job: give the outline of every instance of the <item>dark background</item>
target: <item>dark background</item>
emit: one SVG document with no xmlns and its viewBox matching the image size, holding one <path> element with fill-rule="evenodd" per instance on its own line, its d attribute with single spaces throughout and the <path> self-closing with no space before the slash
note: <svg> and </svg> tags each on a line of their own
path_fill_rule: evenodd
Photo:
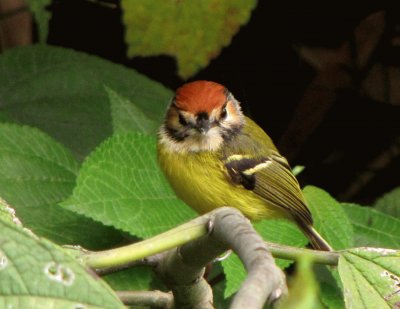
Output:
<svg viewBox="0 0 400 309">
<path fill-rule="evenodd" d="M 301 44 L 312 46 L 336 48 L 350 38 L 356 25 L 369 14 L 382 9 L 391 14 L 395 10 L 394 1 L 360 1 L 358 6 L 348 1 L 259 1 L 248 24 L 242 27 L 229 46 L 223 49 L 220 55 L 190 80 L 202 79 L 213 80 L 226 85 L 242 104 L 245 112 L 257 121 L 270 135 L 278 145 L 293 116 L 296 107 L 306 89 L 317 73 L 311 66 L 301 59 L 293 46 Z M 350 88 L 338 94 L 334 105 L 325 116 L 323 121 L 301 147 L 300 152 L 295 155 L 283 153 L 291 158 L 291 165 L 301 164 L 307 167 L 299 177 L 302 184 L 311 184 L 320 186 L 339 199 L 350 185 L 355 182 L 359 175 L 368 171 L 369 162 L 394 143 L 400 132 L 400 112 L 399 107 L 369 99 L 359 94 L 358 89 Z M 175 60 L 167 56 L 127 59 L 125 55 L 124 28 L 121 22 L 121 11 L 118 1 L 103 1 L 115 5 L 115 8 L 84 0 L 57 0 L 48 8 L 52 13 L 48 43 L 87 52 L 133 68 L 174 90 L 184 82 L 176 74 Z M 376 171 L 371 181 L 355 194 L 341 199 L 363 203 L 370 203 L 384 193 L 398 186 L 400 160 L 396 156 L 385 166 Z M 395 66 L 400 57 L 395 55 L 390 60 Z M 311 120 L 304 117 L 304 123 Z M 399 32 L 400 27 L 394 29 Z"/>
</svg>

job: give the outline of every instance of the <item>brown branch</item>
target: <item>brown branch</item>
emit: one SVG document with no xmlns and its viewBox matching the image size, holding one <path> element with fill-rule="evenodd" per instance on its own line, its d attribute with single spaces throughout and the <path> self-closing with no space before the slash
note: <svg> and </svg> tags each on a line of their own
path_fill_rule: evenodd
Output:
<svg viewBox="0 0 400 309">
<path fill-rule="evenodd" d="M 116 291 L 116 293 L 119 298 L 125 305 L 136 306 L 144 306 L 154 308 L 161 308 L 166 309 L 173 308 L 173 297 L 171 293 L 167 293 L 159 291 Z"/>
<path fill-rule="evenodd" d="M 230 308 L 232 309 L 241 308 L 261 308 L 267 302 L 272 303 L 283 295 L 287 295 L 287 288 L 284 274 L 276 265 L 264 241 L 261 237 L 253 228 L 250 222 L 238 211 L 232 212 L 229 208 L 227 211 L 217 214 L 212 235 L 230 247 L 239 257 L 243 263 L 248 273 L 247 277 L 234 298 Z"/>
<path fill-rule="evenodd" d="M 212 301 L 212 290 L 203 277 L 204 267 L 229 248 L 236 252 L 244 264 L 249 275 L 232 302 L 231 308 L 261 308 L 265 302 L 272 302 L 283 295 L 287 293 L 287 289 L 283 272 L 277 267 L 263 240 L 253 228 L 250 222 L 236 209 L 224 207 L 211 213 L 209 226 L 210 230 L 209 234 L 199 239 L 185 245 L 180 248 L 169 251 L 157 269 L 160 275 L 173 292 L 176 307 L 205 308 L 213 308 Z"/>
<path fill-rule="evenodd" d="M 29 11 L 26 5 L 24 0 L 0 0 L 0 51 L 17 46 L 23 45 L 27 45 L 32 43 L 32 15 Z"/>
<path fill-rule="evenodd" d="M 134 244 L 100 252 L 91 252 L 78 247 L 68 248 L 70 252 L 83 263 L 99 272 L 114 270 L 138 263 L 154 266 L 156 271 L 173 293 L 175 306 L 179 308 L 213 308 L 213 300 L 212 291 L 209 285 L 203 277 L 205 266 L 230 248 L 236 252 L 247 270 L 248 276 L 233 301 L 231 308 L 261 308 L 265 302 L 272 302 L 287 293 L 287 289 L 284 274 L 275 264 L 266 244 L 253 228 L 249 220 L 242 215 L 236 208 L 222 207 L 166 232 Z"/>
</svg>

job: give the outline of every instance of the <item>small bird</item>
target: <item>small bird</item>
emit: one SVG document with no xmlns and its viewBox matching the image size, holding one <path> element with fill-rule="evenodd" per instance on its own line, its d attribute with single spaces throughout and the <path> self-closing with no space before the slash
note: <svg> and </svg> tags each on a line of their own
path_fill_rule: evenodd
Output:
<svg viewBox="0 0 400 309">
<path fill-rule="evenodd" d="M 224 86 L 215 82 L 202 80 L 187 83 L 178 88 L 171 102 L 158 134 L 158 162 L 165 175 L 178 197 L 199 213 L 205 213 L 223 206 L 235 207 L 251 220 L 258 220 L 266 218 L 284 218 L 295 221 L 309 239 L 315 249 L 330 251 L 331 247 L 318 233 L 313 227 L 313 220 L 298 183 L 286 159 L 280 155 L 269 136 L 254 122 L 242 113 L 240 104 Z"/>
</svg>

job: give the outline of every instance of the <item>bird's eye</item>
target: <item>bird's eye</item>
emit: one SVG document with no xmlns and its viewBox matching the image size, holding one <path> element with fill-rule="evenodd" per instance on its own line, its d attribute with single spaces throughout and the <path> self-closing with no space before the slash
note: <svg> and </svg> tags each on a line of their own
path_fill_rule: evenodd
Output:
<svg viewBox="0 0 400 309">
<path fill-rule="evenodd" d="M 187 124 L 187 122 L 182 114 L 179 114 L 179 122 L 182 126 L 186 126 Z"/>
<path fill-rule="evenodd" d="M 224 119 L 228 116 L 227 115 L 226 105 L 222 110 L 220 114 L 220 118 L 223 119 Z"/>
</svg>

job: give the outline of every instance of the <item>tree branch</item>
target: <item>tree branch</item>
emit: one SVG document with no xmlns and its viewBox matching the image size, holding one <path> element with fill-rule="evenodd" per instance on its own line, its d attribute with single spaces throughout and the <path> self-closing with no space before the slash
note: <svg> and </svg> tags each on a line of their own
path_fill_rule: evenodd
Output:
<svg viewBox="0 0 400 309">
<path fill-rule="evenodd" d="M 158 272 L 174 294 L 175 305 L 179 308 L 212 308 L 212 291 L 208 284 L 203 277 L 205 266 L 230 248 L 237 253 L 244 264 L 248 273 L 248 276 L 233 301 L 231 308 L 261 308 L 267 300 L 272 302 L 287 292 L 284 274 L 276 265 L 264 241 L 253 228 L 250 222 L 238 210 L 225 207 L 212 212 L 209 224 L 209 234 L 199 239 L 174 250 L 169 251 L 166 256 L 157 268 Z"/>
<path fill-rule="evenodd" d="M 167 293 L 159 291 L 116 291 L 116 293 L 119 298 L 125 305 L 136 306 L 144 306 L 154 308 L 161 308 L 166 309 L 173 308 L 173 297 L 171 293 Z"/>
<path fill-rule="evenodd" d="M 82 252 L 82 258 L 84 263 L 88 266 L 95 269 L 96 271 L 112 267 L 120 267 L 136 261 L 184 244 L 199 238 L 207 233 L 207 224 L 209 220 L 209 215 L 204 215 L 166 232 L 146 240 L 126 246 L 108 250 L 96 252 L 90 251 Z"/>
<path fill-rule="evenodd" d="M 216 214 L 212 236 L 217 239 L 223 242 L 233 250 L 239 256 L 249 274 L 234 298 L 230 308 L 232 309 L 241 308 L 262 308 L 265 302 L 271 303 L 287 293 L 287 288 L 284 275 L 280 268 L 277 267 L 264 241 L 261 237 L 253 228 L 250 222 L 237 210 L 233 211 L 227 208 L 226 211 Z"/>
<path fill-rule="evenodd" d="M 318 251 L 275 244 L 265 242 L 253 228 L 249 220 L 234 208 L 222 207 L 178 227 L 149 239 L 128 246 L 100 252 L 92 252 L 77 248 L 79 255 L 75 252 L 75 256 L 88 266 L 94 268 L 97 273 L 101 273 L 118 270 L 134 265 L 149 265 L 154 267 L 166 284 L 173 291 L 175 307 L 212 308 L 212 291 L 209 285 L 203 277 L 205 266 L 227 250 L 232 249 L 242 261 L 248 273 L 247 278 L 233 300 L 232 308 L 261 308 L 265 302 L 272 302 L 288 292 L 283 273 L 275 264 L 270 252 L 278 258 L 297 260 L 307 252 L 311 255 L 315 263 L 337 265 L 339 253 Z"/>
</svg>

